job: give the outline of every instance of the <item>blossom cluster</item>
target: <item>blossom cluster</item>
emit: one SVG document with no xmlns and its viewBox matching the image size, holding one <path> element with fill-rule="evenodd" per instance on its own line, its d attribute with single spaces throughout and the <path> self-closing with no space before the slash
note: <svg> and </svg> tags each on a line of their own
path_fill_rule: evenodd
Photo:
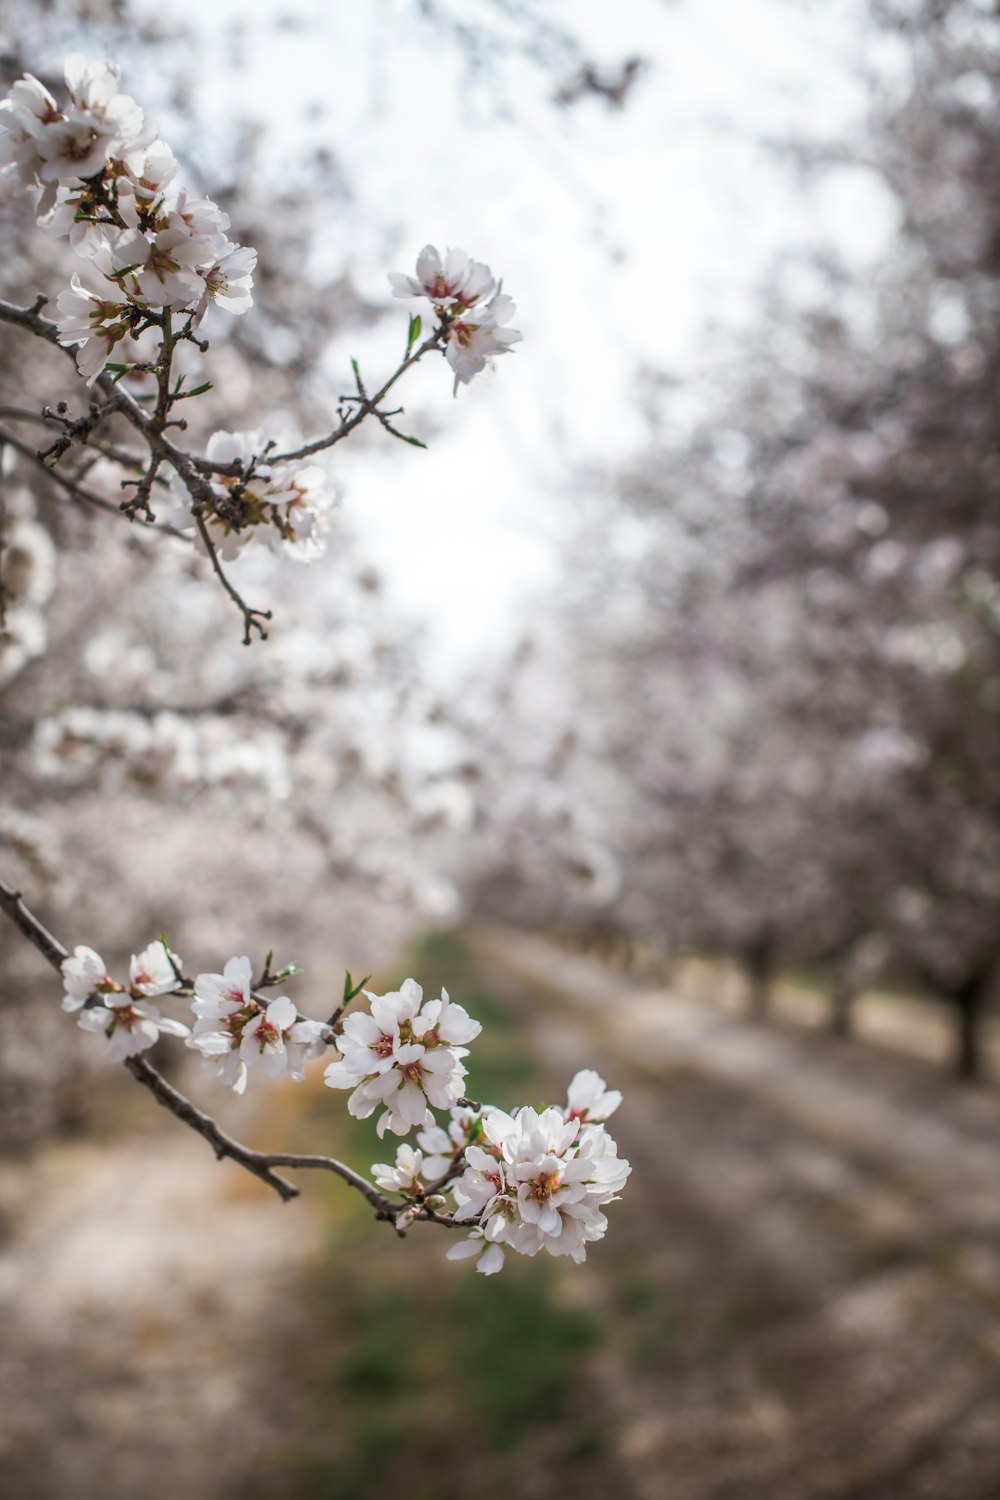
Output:
<svg viewBox="0 0 1000 1500">
<path fill-rule="evenodd" d="M 105 765 L 113 765 L 120 780 L 128 778 L 139 786 L 167 791 L 186 791 L 193 787 L 231 788 L 240 793 L 256 789 L 275 800 L 287 799 L 293 783 L 286 742 L 277 732 L 262 725 L 253 737 L 234 734 L 232 721 L 218 714 L 186 715 L 167 710 L 106 709 L 83 705 L 63 705 L 37 723 L 32 740 L 33 764 L 38 775 L 48 781 L 66 784 L 80 783 Z"/>
<path fill-rule="evenodd" d="M 351 1089 L 348 1112 L 363 1120 L 382 1107 L 377 1129 L 406 1137 L 416 1129 L 416 1146 L 403 1140 L 392 1163 L 374 1163 L 371 1174 L 380 1191 L 398 1196 L 390 1202 L 398 1229 L 421 1217 L 471 1231 L 447 1253 L 450 1259 L 476 1258 L 478 1271 L 489 1276 L 503 1267 L 505 1252 L 533 1256 L 541 1251 L 583 1262 L 589 1244 L 602 1238 L 608 1228 L 604 1208 L 617 1198 L 631 1171 L 604 1125 L 622 1099 L 591 1069 L 575 1074 L 564 1107 L 522 1108 L 513 1113 L 464 1099 L 466 1044 L 478 1037 L 483 1027 L 446 994 L 425 1001 L 420 985 L 408 978 L 398 991 L 379 995 L 348 985 L 343 1003 L 327 1023 L 301 1016 L 287 995 L 266 1000 L 259 991 L 295 971 L 266 974 L 255 984 L 249 956 L 232 957 L 220 972 L 184 979 L 180 958 L 160 939 L 132 958 L 127 986 L 113 980 L 98 952 L 81 945 L 63 961 L 64 1009 L 78 1014 L 80 1027 L 108 1037 L 110 1057 L 121 1062 L 154 1045 L 162 1035 L 179 1036 L 200 1056 L 208 1073 L 241 1094 L 256 1067 L 268 1078 L 304 1079 L 306 1063 L 334 1048 L 339 1055 L 325 1067 L 324 1082 L 333 1089 Z M 169 995 L 190 1000 L 194 1026 L 163 1016 L 152 999 Z M 361 994 L 367 1004 L 350 1014 L 343 1014 Z M 447 1111 L 447 1124 L 440 1123 L 433 1111 Z"/>
<path fill-rule="evenodd" d="M 162 940 L 153 943 L 131 959 L 128 986 L 122 986 L 111 977 L 101 956 L 90 947 L 79 945 L 63 963 L 64 994 L 62 1005 L 65 1011 L 78 1014 L 78 1024 L 85 1030 L 105 1035 L 109 1041 L 108 1053 L 113 1061 L 122 1061 L 152 1047 L 163 1034 L 187 1038 L 190 1029 L 183 1023 L 162 1015 L 151 999 L 177 992 L 181 987 L 179 959 Z"/>
<path fill-rule="evenodd" d="M 77 348 L 78 370 L 92 385 L 122 340 L 159 325 L 175 310 L 187 317 L 189 329 L 200 325 L 212 303 L 236 315 L 250 308 L 256 252 L 228 240 L 229 217 L 209 198 L 191 198 L 178 181 L 178 162 L 132 97 L 118 91 L 119 67 L 108 60 L 90 62 L 74 53 L 64 65 L 69 100 L 62 109 L 47 88 L 29 73 L 16 82 L 0 105 L 0 193 L 34 192 L 39 223 L 53 234 L 66 237 L 84 264 L 58 299 L 60 342 Z"/>
<path fill-rule="evenodd" d="M 347 1107 L 356 1118 L 368 1118 L 380 1104 L 386 1106 L 377 1126 L 380 1137 L 387 1128 L 402 1136 L 426 1119 L 429 1106 L 445 1110 L 462 1097 L 466 1072 L 461 1060 L 468 1054 L 464 1043 L 474 1040 L 483 1029 L 461 1006 L 451 1002 L 445 990 L 440 998 L 423 1004 L 421 987 L 409 978 L 400 991 L 382 996 L 370 995 L 370 1011 L 347 1016 L 337 1044 L 342 1057 L 325 1069 L 325 1082 L 332 1088 L 352 1088 Z"/>
<path fill-rule="evenodd" d="M 306 562 L 323 554 L 335 501 L 325 470 L 320 466 L 266 461 L 267 444 L 260 431 L 218 431 L 213 433 L 206 448 L 206 460 L 217 465 L 240 468 L 237 474 L 213 474 L 209 484 L 216 498 L 214 511 L 205 515 L 218 554 L 231 561 L 251 539 L 262 539 L 274 550 Z M 179 529 L 191 529 L 195 524 L 190 493 L 177 479 L 172 484 L 178 507 L 169 519 Z"/>
<path fill-rule="evenodd" d="M 192 1009 L 197 1019 L 187 1045 L 200 1053 L 208 1071 L 241 1094 L 245 1089 L 249 1070 L 259 1064 L 266 1077 L 273 1078 L 285 1073 L 299 1082 L 304 1078 L 304 1061 L 325 1052 L 329 1028 L 323 1023 L 299 1017 L 293 1001 L 282 995 L 266 1003 L 254 996 L 250 958 L 243 956 L 229 960 L 221 974 L 203 973 L 195 979 Z"/>
<path fill-rule="evenodd" d="M 239 315 L 251 307 L 256 252 L 229 239 L 229 217 L 209 197 L 192 197 L 181 181 L 178 161 L 133 97 L 119 90 L 120 67 L 108 60 L 89 61 L 75 53 L 64 64 L 67 97 L 61 105 L 41 80 L 25 73 L 0 103 L 0 199 L 19 193 L 32 195 L 40 227 L 69 243 L 80 263 L 57 300 L 56 338 L 74 352 L 77 368 L 89 386 L 105 374 L 143 382 L 142 399 L 155 377 L 154 427 L 164 431 L 174 404 L 207 391 L 210 381 L 184 389 L 186 372 L 175 378 L 171 363 L 180 344 L 208 349 L 198 333 L 211 305 Z M 202 460 L 178 465 L 170 480 L 174 527 L 193 532 L 196 545 L 229 561 L 253 538 L 307 562 L 323 552 L 333 501 L 323 468 L 287 460 L 268 461 L 274 445 L 252 431 L 217 431 Z M 420 441 L 397 430 L 378 404 L 408 366 L 432 350 L 444 352 L 458 383 L 466 383 L 522 337 L 510 324 L 516 308 L 487 266 L 460 250 L 439 251 L 427 245 L 417 259 L 416 276 L 391 275 L 396 296 L 429 300 L 438 320 L 436 331 L 416 349 L 422 318 L 412 314 L 404 359 L 372 401 L 354 364 L 358 395 L 341 398 L 339 428 L 305 452 L 331 446 L 373 413 L 394 436 L 418 445 Z M 160 467 L 171 467 L 161 456 L 151 468 L 124 509 L 154 520 L 149 501 Z M 33 617 L 24 616 L 21 659 L 32 655 Z M 255 613 L 244 610 L 248 639 Z"/>
<path fill-rule="evenodd" d="M 471 1235 L 447 1252 L 450 1259 L 478 1258 L 476 1269 L 487 1276 L 503 1268 L 505 1248 L 530 1257 L 543 1250 L 553 1256 L 568 1256 L 578 1264 L 586 1259 L 586 1244 L 603 1238 L 608 1224 L 602 1209 L 618 1197 L 631 1171 L 630 1164 L 618 1156 L 616 1144 L 603 1123 L 622 1101 L 619 1091 L 608 1091 L 603 1079 L 593 1070 L 582 1070 L 571 1080 L 566 1107 L 538 1110 L 526 1105 L 512 1115 L 492 1106 L 482 1110 L 481 1141 L 465 1146 L 463 1176 L 449 1188 L 456 1204 L 453 1221 L 473 1225 Z"/>
<path fill-rule="evenodd" d="M 426 245 L 418 256 L 415 276 L 391 272 L 389 278 L 395 297 L 425 299 L 430 302 L 439 321 L 446 357 L 455 374 L 455 389 L 485 369 L 495 357 L 510 351 L 513 344 L 522 340 L 521 332 L 507 326 L 516 312 L 516 306 L 486 265 L 472 259 L 465 251 L 450 248 L 443 257 L 435 246 Z"/>
</svg>

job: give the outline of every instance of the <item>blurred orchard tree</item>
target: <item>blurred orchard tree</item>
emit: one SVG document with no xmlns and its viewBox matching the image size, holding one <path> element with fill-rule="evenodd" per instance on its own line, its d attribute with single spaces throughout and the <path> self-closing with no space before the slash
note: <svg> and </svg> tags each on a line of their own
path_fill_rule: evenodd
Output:
<svg viewBox="0 0 1000 1500">
<path fill-rule="evenodd" d="M 895 202 L 899 229 L 873 272 L 861 277 L 831 249 L 785 257 L 762 290 L 756 324 L 710 359 L 684 405 L 698 416 L 672 420 L 673 381 L 639 372 L 660 425 L 648 448 L 620 473 L 580 475 L 578 533 L 566 572 L 567 588 L 516 663 L 497 700 L 496 722 L 506 726 L 489 764 L 506 797 L 493 799 L 495 858 L 485 860 L 481 889 L 487 909 L 585 929 L 601 926 L 664 951 L 696 949 L 739 957 L 760 1013 L 778 963 L 812 964 L 830 975 L 835 1030 L 848 1029 L 852 993 L 877 975 L 920 986 L 951 1006 L 957 1023 L 956 1069 L 969 1078 L 981 1069 L 980 1024 L 1000 974 L 1000 296 L 1000 16 L 978 0 L 871 0 L 865 18 L 872 57 L 868 127 L 858 139 L 781 142 L 781 154 L 807 185 L 846 169 L 874 174 Z"/>
</svg>

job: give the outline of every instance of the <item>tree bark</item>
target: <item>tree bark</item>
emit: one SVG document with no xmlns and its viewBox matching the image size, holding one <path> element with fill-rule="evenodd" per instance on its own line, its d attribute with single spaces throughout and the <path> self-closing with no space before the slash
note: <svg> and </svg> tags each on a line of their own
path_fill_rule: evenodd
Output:
<svg viewBox="0 0 1000 1500">
<path fill-rule="evenodd" d="M 772 981 L 775 957 L 773 940 L 765 934 L 748 945 L 744 952 L 744 962 L 748 983 L 747 995 L 749 1016 L 754 1021 L 763 1022 L 770 1013 Z"/>
<path fill-rule="evenodd" d="M 853 1033 L 853 1003 L 856 997 L 856 991 L 843 974 L 835 972 L 832 979 L 830 996 L 831 1004 L 828 1027 L 830 1035 L 842 1039 L 848 1039 Z"/>
<path fill-rule="evenodd" d="M 956 1076 L 963 1081 L 978 1081 L 982 1076 L 981 1022 L 990 979 L 989 973 L 981 973 L 974 976 L 953 990 L 950 997 L 957 1010 L 958 1032 L 955 1065 Z"/>
</svg>

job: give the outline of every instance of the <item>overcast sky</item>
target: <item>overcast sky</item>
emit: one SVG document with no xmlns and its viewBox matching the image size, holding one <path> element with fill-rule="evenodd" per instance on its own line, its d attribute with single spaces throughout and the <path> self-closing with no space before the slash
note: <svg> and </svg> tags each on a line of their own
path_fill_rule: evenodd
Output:
<svg viewBox="0 0 1000 1500">
<path fill-rule="evenodd" d="M 832 237 L 857 261 L 873 255 L 893 224 L 891 204 L 863 173 L 845 172 L 808 197 L 763 143 L 770 136 L 834 133 L 862 117 L 854 0 L 552 0 L 542 9 L 574 26 L 586 53 L 610 62 L 639 53 L 649 64 L 620 113 L 594 98 L 562 111 L 551 105 L 554 80 L 521 63 L 500 66 L 493 83 L 463 84 L 463 60 L 418 14 L 413 0 L 255 0 L 173 0 L 170 22 L 183 18 L 197 35 L 201 67 L 194 99 L 199 117 L 222 128 L 235 107 L 266 118 L 269 165 L 280 174 L 321 140 L 339 154 L 353 198 L 331 205 L 325 229 L 332 265 L 349 264 L 362 290 L 388 299 L 386 270 L 407 270 L 426 241 L 461 246 L 492 266 L 516 301 L 525 343 L 453 401 L 443 361 L 417 372 L 403 391 L 412 426 L 434 428 L 431 450 L 337 451 L 348 506 L 402 606 L 432 624 L 442 659 L 465 658 L 510 633 L 531 587 L 557 586 L 559 506 L 575 464 L 627 455 L 644 437 L 635 372 L 645 364 L 681 372 L 699 357 L 707 324 L 736 327 L 752 307 L 751 290 L 774 254 L 788 245 Z M 373 375 L 397 359 L 401 317 L 330 352 L 345 367 L 353 352 Z"/>
</svg>

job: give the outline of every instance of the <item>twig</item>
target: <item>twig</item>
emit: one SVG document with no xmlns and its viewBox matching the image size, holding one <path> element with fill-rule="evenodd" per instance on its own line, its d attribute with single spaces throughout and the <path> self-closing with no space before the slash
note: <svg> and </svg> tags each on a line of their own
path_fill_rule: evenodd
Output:
<svg viewBox="0 0 1000 1500">
<path fill-rule="evenodd" d="M 0 440 L 39 467 L 52 482 L 61 488 L 73 499 L 79 502 L 105 511 L 122 519 L 122 513 L 118 505 L 92 491 L 86 489 L 75 480 L 51 468 L 42 462 L 37 452 L 4 429 L 0 429 Z M 166 522 L 150 522 L 138 517 L 139 524 L 149 530 L 158 531 L 182 541 L 193 546 L 193 537 Z"/>
<path fill-rule="evenodd" d="M 368 397 L 359 381 L 360 398 L 349 398 L 358 400 L 357 410 L 350 416 L 342 418 L 340 426 L 328 435 L 294 450 L 275 455 L 273 462 L 300 460 L 330 447 L 343 440 L 370 415 L 376 415 L 384 427 L 388 425 L 378 410 L 382 401 L 404 373 L 430 351 L 441 348 L 446 330 L 441 326 L 415 350 L 404 359 L 393 374 L 373 397 Z M 405 436 L 390 429 L 394 435 L 409 441 Z"/>
<path fill-rule="evenodd" d="M 55 463 L 74 440 L 88 444 L 95 428 L 107 417 L 118 412 L 143 436 L 151 457 L 138 484 L 135 496 L 119 508 L 133 521 L 142 511 L 145 524 L 150 524 L 149 496 L 160 465 L 170 464 L 191 496 L 193 516 L 213 570 L 222 586 L 242 614 L 244 625 L 243 644 L 250 645 L 255 635 L 268 638 L 262 621 L 271 619 L 271 612 L 248 606 L 225 573 L 207 525 L 206 515 L 223 514 L 218 496 L 210 483 L 210 476 L 223 472 L 247 479 L 239 465 L 222 466 L 180 449 L 166 434 L 166 428 L 183 424 L 170 421 L 169 414 L 175 396 L 170 387 L 172 353 L 177 339 L 191 336 L 190 325 L 175 335 L 169 310 L 153 320 L 162 328 L 162 342 L 155 372 L 157 379 L 157 399 L 153 411 L 147 411 L 109 371 L 102 372 L 94 383 L 104 398 L 104 405 L 93 399 L 86 417 L 64 423 L 64 433 L 46 453 Z M 420 346 L 409 352 L 374 396 L 369 397 L 355 363 L 358 396 L 344 399 L 339 427 L 325 437 L 271 458 L 273 462 L 300 460 L 337 444 L 373 415 L 391 435 L 418 446 L 423 444 L 395 428 L 390 420 L 399 411 L 382 412 L 381 403 L 405 372 L 432 350 L 442 350 L 449 326 L 446 319 Z M 40 297 L 27 308 L 0 300 L 0 320 L 26 329 L 62 351 L 76 363 L 74 348 L 60 342 L 57 324 L 40 313 L 47 299 Z M 71 493 L 103 508 L 117 509 L 66 484 Z M 38 456 L 22 445 L 18 450 L 37 460 Z M 357 404 L 350 416 L 345 409 L 348 402 Z M 47 473 L 53 474 L 49 464 L 42 463 Z M 61 412 L 52 419 L 62 420 Z"/>
<path fill-rule="evenodd" d="M 222 567 L 214 541 L 209 532 L 207 524 L 200 510 L 195 509 L 193 514 L 212 566 L 224 589 L 242 613 L 244 621 L 243 645 L 251 645 L 252 633 L 255 629 L 262 640 L 267 638 L 267 632 L 261 621 L 271 619 L 271 611 L 258 609 L 248 606 L 226 575 Z"/>
</svg>

